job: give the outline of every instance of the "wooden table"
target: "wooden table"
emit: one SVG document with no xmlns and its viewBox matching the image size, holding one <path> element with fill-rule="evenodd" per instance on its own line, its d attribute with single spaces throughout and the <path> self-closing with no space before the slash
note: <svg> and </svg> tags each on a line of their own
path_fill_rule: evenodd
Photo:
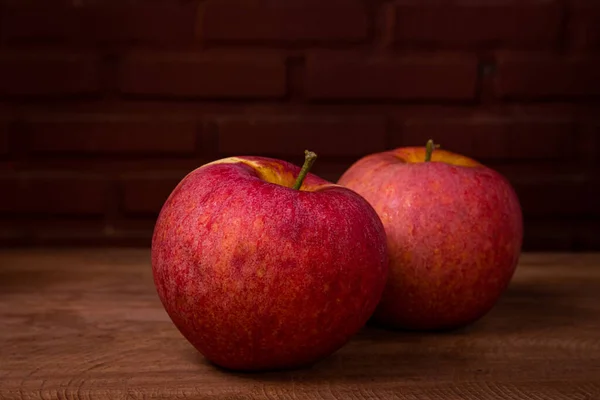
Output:
<svg viewBox="0 0 600 400">
<path fill-rule="evenodd" d="M 600 255 L 525 254 L 507 294 L 486 317 L 466 329 L 440 334 L 402 333 L 366 328 L 337 353 L 309 369 L 268 373 L 228 373 L 207 363 L 183 338 L 168 319 L 154 291 L 148 250 L 116 249 L 93 250 L 5 250 L 0 253 L 0 399 L 125 399 L 133 398 L 288 399 L 512 399 L 600 399 Z"/>
</svg>

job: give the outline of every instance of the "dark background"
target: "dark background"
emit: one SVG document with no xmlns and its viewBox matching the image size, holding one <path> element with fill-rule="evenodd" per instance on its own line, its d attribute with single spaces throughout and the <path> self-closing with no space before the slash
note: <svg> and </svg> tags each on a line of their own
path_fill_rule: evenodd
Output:
<svg viewBox="0 0 600 400">
<path fill-rule="evenodd" d="M 445 148 L 474 157 L 503 173 L 515 185 L 525 212 L 525 250 L 600 250 L 599 178 L 600 166 L 600 1 L 541 0 L 437 1 L 298 0 L 115 1 L 4 0 L 0 2 L 0 245 L 149 245 L 154 221 L 164 200 L 184 174 L 208 161 L 231 155 L 253 154 L 276 157 L 301 164 L 305 147 L 320 154 L 313 171 L 334 182 L 351 163 L 366 154 L 399 146 L 422 145 L 431 137 Z"/>
</svg>

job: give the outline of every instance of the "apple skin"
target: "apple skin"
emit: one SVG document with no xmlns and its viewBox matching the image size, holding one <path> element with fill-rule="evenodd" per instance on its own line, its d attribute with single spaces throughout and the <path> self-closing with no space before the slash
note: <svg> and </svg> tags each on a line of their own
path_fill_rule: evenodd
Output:
<svg viewBox="0 0 600 400">
<path fill-rule="evenodd" d="M 375 208 L 386 229 L 390 262 L 388 281 L 381 300 L 370 322 L 393 329 L 418 330 L 445 330 L 467 326 L 490 311 L 509 284 L 516 268 L 521 250 L 523 234 L 522 210 L 516 194 L 509 182 L 499 173 L 465 156 L 444 150 L 434 150 L 431 162 L 425 162 L 425 147 L 404 147 L 363 157 L 348 168 L 337 182 L 361 194 Z"/>
<path fill-rule="evenodd" d="M 385 231 L 380 219 L 367 201 L 352 191 L 308 173 L 300 190 L 291 188 L 301 168 L 281 160 L 249 156 L 227 158 L 204 165 L 188 174 L 173 191 L 164 204 L 158 217 L 153 235 L 151 256 L 154 280 L 160 300 L 174 324 L 186 339 L 212 363 L 227 369 L 253 371 L 307 367 L 334 353 L 365 325 L 379 302 L 387 279 L 388 261 Z"/>
</svg>

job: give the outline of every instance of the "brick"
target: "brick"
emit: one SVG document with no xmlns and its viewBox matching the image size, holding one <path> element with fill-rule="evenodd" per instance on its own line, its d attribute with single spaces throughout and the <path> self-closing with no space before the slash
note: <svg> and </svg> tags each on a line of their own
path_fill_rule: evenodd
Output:
<svg viewBox="0 0 600 400">
<path fill-rule="evenodd" d="M 576 123 L 570 121 L 560 121 L 547 120 L 545 121 L 517 122 L 512 126 L 509 138 L 509 157 L 517 159 L 560 160 L 567 161 L 579 156 L 577 146 L 578 135 Z"/>
<path fill-rule="evenodd" d="M 529 217 L 583 217 L 597 214 L 596 205 L 600 200 L 600 193 L 594 188 L 599 185 L 587 172 L 583 167 L 574 164 L 558 163 L 554 165 L 546 164 L 517 164 L 492 167 L 502 174 L 510 181 L 518 195 L 525 215 Z"/>
<path fill-rule="evenodd" d="M 506 54 L 497 55 L 497 68 L 494 85 L 497 96 L 510 99 L 554 99 L 596 96 L 600 95 L 600 56 L 560 58 L 556 56 L 544 55 Z"/>
<path fill-rule="evenodd" d="M 106 115 L 89 118 L 81 118 L 33 120 L 27 123 L 26 128 L 29 132 L 31 150 L 37 153 L 80 154 L 169 154 L 188 155 L 195 153 L 196 145 L 197 127 L 195 121 L 189 120 L 181 121 L 149 118 L 141 119 L 126 118 L 117 116 Z"/>
<path fill-rule="evenodd" d="M 30 245 L 43 246 L 94 246 L 98 245 L 109 246 L 133 246 L 137 247 L 150 245 L 155 218 L 127 220 L 124 225 L 121 220 L 114 223 L 105 223 L 103 219 L 75 218 L 65 219 L 60 216 L 52 217 L 33 217 L 23 216 L 21 217 L 2 220 L 0 224 L 0 246 Z"/>
<path fill-rule="evenodd" d="M 461 0 L 445 1 L 400 0 L 395 7 L 395 41 L 398 45 L 415 47 L 486 48 L 494 47 L 513 48 L 550 48 L 559 41 L 562 22 L 562 6 L 559 0 L 540 1 L 536 0 L 498 0 L 479 2 Z"/>
<path fill-rule="evenodd" d="M 108 193 L 108 188 L 105 181 L 96 177 L 79 177 L 56 173 L 56 174 L 47 173 L 34 175 L 26 174 L 14 176 L 0 176 L 0 184 L 4 193 L 11 194 L 0 196 L 0 213 L 17 214 L 71 215 L 102 215 L 106 208 Z"/>
<path fill-rule="evenodd" d="M 339 54 L 333 55 L 318 54 L 310 57 L 307 62 L 306 91 L 310 99 L 349 99 L 414 100 L 432 99 L 443 100 L 473 100 L 476 94 L 477 74 L 477 59 L 473 56 L 406 56 L 393 58 L 381 57 L 369 58 Z"/>
<path fill-rule="evenodd" d="M 600 168 L 595 168 L 600 166 L 600 160 L 598 160 L 598 154 L 600 154 L 600 142 L 598 139 L 598 133 L 600 133 L 600 127 L 593 127 L 593 125 L 589 125 L 581 122 L 578 126 L 578 136 L 575 146 L 578 156 L 579 163 L 586 164 L 591 170 L 595 169 L 600 172 Z"/>
<path fill-rule="evenodd" d="M 574 251 L 598 251 L 600 248 L 600 235 L 597 234 L 600 232 L 600 219 L 586 219 L 578 223 L 575 230 L 575 235 Z"/>
<path fill-rule="evenodd" d="M 597 1 L 581 0 L 571 0 L 569 3 L 569 9 L 570 17 L 567 26 L 567 32 L 571 48 L 579 50 L 596 50 L 600 49 L 600 5 Z"/>
<path fill-rule="evenodd" d="M 162 175 L 158 173 L 152 175 L 142 176 L 132 176 L 126 177 L 121 180 L 121 187 L 122 197 L 120 207 L 123 212 L 130 215 L 148 215 L 155 216 L 157 215 L 170 194 L 181 180 L 189 171 L 182 172 L 178 174 L 171 173 Z"/>
<path fill-rule="evenodd" d="M 148 55 L 134 54 L 125 59 L 121 69 L 120 88 L 123 93 L 133 95 L 186 98 L 275 98 L 284 96 L 286 92 L 286 75 L 284 59 L 272 56 L 255 57 L 198 55 L 186 54 L 174 55 L 158 54 Z"/>
<path fill-rule="evenodd" d="M 176 43 L 193 41 L 195 33 L 195 24 L 197 17 L 196 4 L 191 2 L 187 3 L 174 3 L 106 4 L 90 4 L 76 5 L 72 3 L 60 4 L 22 4 L 10 6 L 4 9 L 1 31 L 9 42 L 47 42 L 51 41 L 83 43 L 123 42 L 130 43 Z"/>
<path fill-rule="evenodd" d="M 212 0 L 207 2 L 203 14 L 201 29 L 201 36 L 208 41 L 239 42 L 255 42 L 264 41 L 278 43 L 295 43 L 299 41 L 323 42 L 342 41 L 359 41 L 367 38 L 369 26 L 365 6 L 360 0 L 331 0 L 326 2 L 319 0 L 288 0 L 284 2 L 265 0 Z"/>
<path fill-rule="evenodd" d="M 0 121 L 0 155 L 3 155 L 8 153 L 9 146 L 8 141 L 8 129 L 7 125 L 4 121 Z"/>
<path fill-rule="evenodd" d="M 552 219 L 552 216 L 547 218 L 528 218 L 524 220 L 524 233 L 522 251 L 570 251 L 574 250 L 576 231 L 577 233 L 577 227 L 573 221 L 569 219 Z"/>
<path fill-rule="evenodd" d="M 407 120 L 401 127 L 401 135 L 395 135 L 392 140 L 392 145 L 396 147 L 405 146 L 424 146 L 428 139 L 432 139 L 446 149 L 478 159 L 498 159 L 515 160 L 519 159 L 560 160 L 571 159 L 574 155 L 576 132 L 576 125 L 571 121 L 547 119 L 541 120 L 513 119 L 494 116 L 476 115 L 468 118 L 439 118 L 429 117 L 422 119 Z"/>
<path fill-rule="evenodd" d="M 25 154 L 19 159 L 10 159 L 6 157 L 0 157 L 0 174 L 4 171 L 22 170 L 73 171 L 106 174 L 113 176 L 118 176 L 124 173 L 140 173 L 146 171 L 156 171 L 162 173 L 185 170 L 190 171 L 205 163 L 215 159 L 215 152 L 211 156 L 203 157 L 198 157 L 194 155 L 170 154 L 129 153 L 95 154 L 83 153 L 79 156 L 74 153 L 31 153 L 29 158 Z"/>
<path fill-rule="evenodd" d="M 291 156 L 303 155 L 305 148 L 316 152 L 320 156 L 358 156 L 374 152 L 383 151 L 386 146 L 386 122 L 384 118 L 376 117 L 318 117 L 296 116 L 274 117 L 257 116 L 259 117 L 224 118 L 219 119 L 217 123 L 219 134 L 219 151 L 229 155 L 252 154 L 258 155 Z"/>
<path fill-rule="evenodd" d="M 578 216 L 582 217 L 588 215 L 591 211 L 587 196 L 588 183 L 584 182 L 580 182 L 574 176 L 573 181 L 549 182 L 542 182 L 520 183 L 517 179 L 514 188 L 520 199 L 524 214 L 529 216 L 562 217 Z"/>
<path fill-rule="evenodd" d="M 580 199 L 584 206 L 588 210 L 587 217 L 591 216 L 596 219 L 599 219 L 600 215 L 600 209 L 598 206 L 600 203 L 600 176 L 598 173 L 598 171 L 587 172 L 591 175 L 586 183 L 584 191 L 584 196 Z"/>
<path fill-rule="evenodd" d="M 589 160 L 591 165 L 594 165 L 597 172 L 600 173 L 600 121 L 596 121 L 595 123 L 591 123 L 583 125 L 581 129 L 583 133 L 584 141 L 581 142 L 584 147 L 587 143 L 588 146 L 582 149 L 582 152 L 585 156 L 587 160 Z"/>
<path fill-rule="evenodd" d="M 51 217 L 47 216 L 39 217 L 18 216 L 20 217 L 3 220 L 0 226 L 0 246 L 5 245 L 63 245 L 74 246 L 79 245 L 102 244 L 106 242 L 107 236 L 107 231 L 102 220 L 95 218 L 91 219 L 77 218 L 65 219 L 60 216 Z"/>
<path fill-rule="evenodd" d="M 18 53 L 5 53 L 0 55 L 0 96 L 50 96 L 73 95 L 88 95 L 100 91 L 100 83 L 98 59 L 94 56 L 81 54 L 62 54 L 57 52 L 52 54 L 32 54 L 20 52 Z"/>
</svg>

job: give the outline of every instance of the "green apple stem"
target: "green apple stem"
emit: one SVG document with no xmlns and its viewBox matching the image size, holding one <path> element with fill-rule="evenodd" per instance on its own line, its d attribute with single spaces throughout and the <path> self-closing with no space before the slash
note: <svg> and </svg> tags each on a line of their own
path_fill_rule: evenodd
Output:
<svg viewBox="0 0 600 400">
<path fill-rule="evenodd" d="M 304 180 L 312 166 L 316 160 L 317 154 L 311 151 L 305 150 L 305 160 L 300 172 L 295 182 L 293 189 L 299 190 L 302 185 Z"/>
<path fill-rule="evenodd" d="M 438 144 L 434 144 L 433 140 L 431 139 L 430 138 L 427 142 L 426 147 L 425 162 L 430 162 L 431 160 L 434 149 L 438 148 L 441 146 Z"/>
</svg>

